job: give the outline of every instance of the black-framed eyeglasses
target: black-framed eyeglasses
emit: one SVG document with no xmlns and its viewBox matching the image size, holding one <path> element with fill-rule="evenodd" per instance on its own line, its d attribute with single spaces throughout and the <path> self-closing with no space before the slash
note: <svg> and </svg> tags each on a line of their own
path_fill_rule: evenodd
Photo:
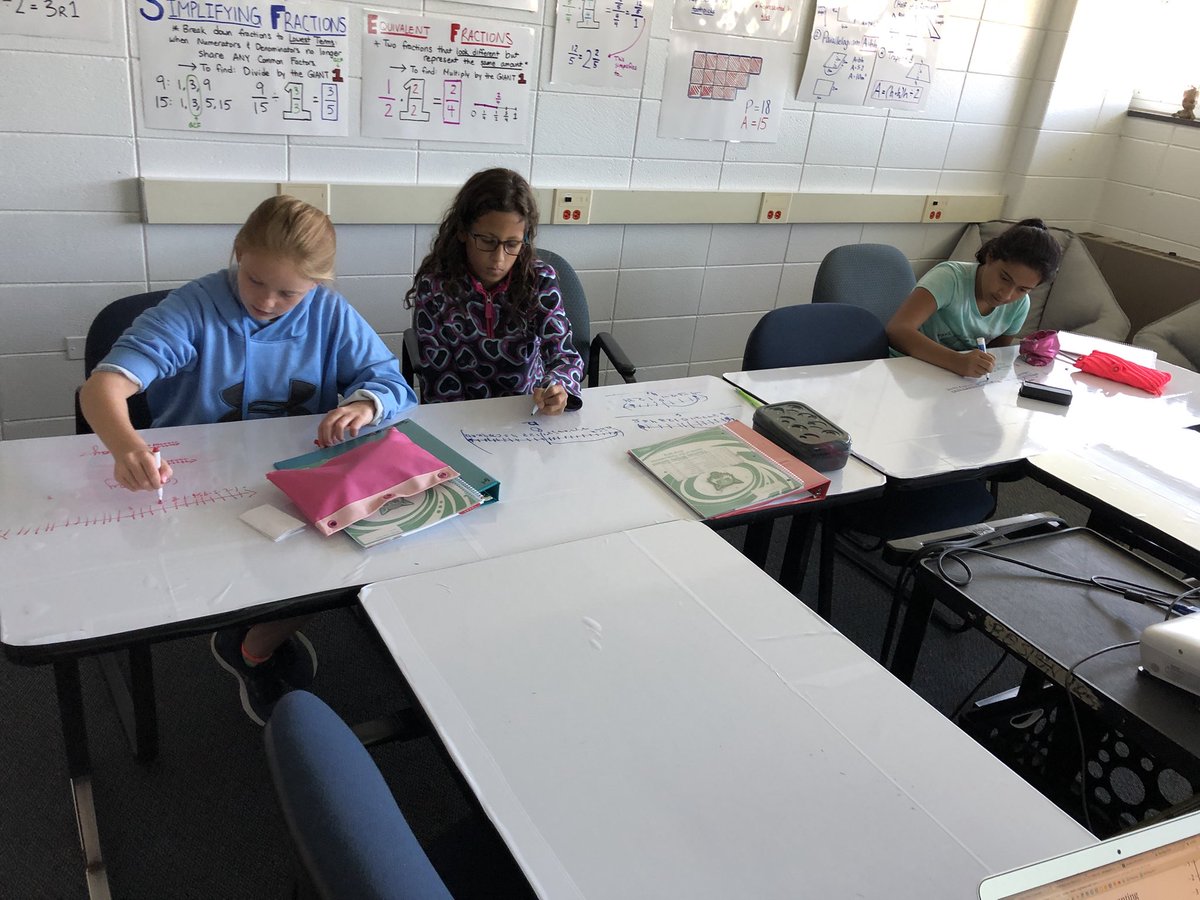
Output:
<svg viewBox="0 0 1200 900">
<path fill-rule="evenodd" d="M 514 239 L 502 241 L 493 236 L 475 233 L 469 233 L 477 249 L 486 253 L 493 253 L 498 246 L 502 246 L 505 254 L 511 256 L 517 256 L 527 242 L 524 240 Z"/>
</svg>

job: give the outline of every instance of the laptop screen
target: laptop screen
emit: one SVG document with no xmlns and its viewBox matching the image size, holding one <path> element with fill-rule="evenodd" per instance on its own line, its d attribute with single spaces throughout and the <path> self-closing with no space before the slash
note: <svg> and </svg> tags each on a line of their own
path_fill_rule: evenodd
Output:
<svg viewBox="0 0 1200 900">
<path fill-rule="evenodd" d="M 1200 814 L 1194 813 L 1119 836 L 1081 850 L 987 879 L 979 886 L 982 900 L 1174 900 L 1187 897 L 1200 897 Z"/>
</svg>

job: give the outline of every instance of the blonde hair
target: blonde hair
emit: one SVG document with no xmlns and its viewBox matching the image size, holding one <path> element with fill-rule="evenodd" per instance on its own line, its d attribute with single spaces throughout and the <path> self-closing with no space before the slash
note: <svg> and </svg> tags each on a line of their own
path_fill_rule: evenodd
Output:
<svg viewBox="0 0 1200 900">
<path fill-rule="evenodd" d="M 333 279 L 336 248 L 336 234 L 331 221 L 325 213 L 308 203 L 287 195 L 280 195 L 266 199 L 252 212 L 235 237 L 233 248 L 235 256 L 239 257 L 245 252 L 263 253 L 284 258 L 296 266 L 298 272 L 306 279 L 317 282 L 327 282 Z"/>
</svg>

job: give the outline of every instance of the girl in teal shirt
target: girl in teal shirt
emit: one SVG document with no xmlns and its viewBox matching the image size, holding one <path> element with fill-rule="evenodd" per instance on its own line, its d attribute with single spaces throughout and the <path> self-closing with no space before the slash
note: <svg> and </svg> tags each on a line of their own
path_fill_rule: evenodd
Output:
<svg viewBox="0 0 1200 900">
<path fill-rule="evenodd" d="M 887 324 L 888 339 L 894 349 L 966 377 L 981 377 L 993 371 L 996 358 L 978 346 L 980 337 L 989 348 L 1011 344 L 1020 330 L 1030 309 L 1029 292 L 1056 274 L 1061 258 L 1061 249 L 1041 219 L 1025 219 L 983 245 L 977 253 L 975 263 L 947 261 L 934 266 L 919 282 Z"/>
</svg>

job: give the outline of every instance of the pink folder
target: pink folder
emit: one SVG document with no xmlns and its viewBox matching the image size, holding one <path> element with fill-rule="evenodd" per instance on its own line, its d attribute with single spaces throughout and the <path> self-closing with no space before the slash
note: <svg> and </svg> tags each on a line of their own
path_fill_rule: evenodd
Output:
<svg viewBox="0 0 1200 900">
<path fill-rule="evenodd" d="M 269 472 L 266 477 L 289 497 L 307 519 L 327 536 L 373 513 L 390 500 L 416 495 L 438 484 L 458 476 L 458 472 L 442 462 L 395 429 L 389 429 L 385 436 L 330 459 L 315 468 L 286 469 Z"/>
</svg>

